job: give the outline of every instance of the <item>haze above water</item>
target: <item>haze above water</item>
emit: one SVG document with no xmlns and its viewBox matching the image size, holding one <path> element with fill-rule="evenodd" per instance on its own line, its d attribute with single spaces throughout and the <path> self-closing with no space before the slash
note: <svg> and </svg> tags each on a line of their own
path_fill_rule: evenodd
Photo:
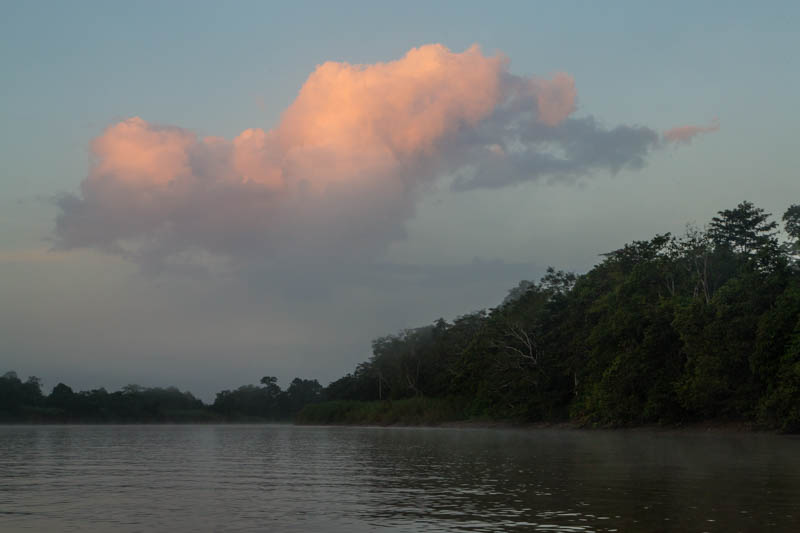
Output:
<svg viewBox="0 0 800 533">
<path fill-rule="evenodd" d="M 0 529 L 4 531 L 332 531 L 336 532 L 387 531 L 796 531 L 800 529 L 800 457 L 797 438 L 758 434 L 616 432 L 310 427 L 258 426 L 0 426 Z"/>
</svg>

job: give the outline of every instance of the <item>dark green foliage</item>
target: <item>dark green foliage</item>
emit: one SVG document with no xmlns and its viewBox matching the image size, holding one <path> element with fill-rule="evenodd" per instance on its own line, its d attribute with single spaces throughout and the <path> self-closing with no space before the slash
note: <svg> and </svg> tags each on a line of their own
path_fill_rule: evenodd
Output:
<svg viewBox="0 0 800 533">
<path fill-rule="evenodd" d="M 308 405 L 298 414 L 294 421 L 303 424 L 337 424 L 406 425 L 432 425 L 466 419 L 463 409 L 463 400 L 451 398 L 430 398 L 414 397 L 396 401 L 348 401 L 340 400 Z"/>
<path fill-rule="evenodd" d="M 800 432 L 800 321 L 799 319 L 791 341 L 780 362 L 777 375 L 761 405 L 761 419 L 764 424 L 770 427 L 776 427 L 788 432 Z"/>
<path fill-rule="evenodd" d="M 289 420 L 306 405 L 321 401 L 323 387 L 315 380 L 307 380 L 296 378 L 292 381 L 288 389 L 284 392 L 277 384 L 277 378 L 270 376 L 265 376 L 260 381 L 262 387 L 251 385 L 242 386 L 232 391 L 226 390 L 217 393 L 215 400 L 211 407 L 213 411 L 231 420 L 268 420 L 272 421 Z"/>
<path fill-rule="evenodd" d="M 221 391 L 212 406 L 208 406 L 188 392 L 182 392 L 175 388 L 147 388 L 136 385 L 127 385 L 119 391 L 109 393 L 103 388 L 75 393 L 70 387 L 62 383 L 56 384 L 49 396 L 42 396 L 39 378 L 31 377 L 24 383 L 12 371 L 0 377 L 0 422 L 111 423 L 158 423 L 246 421 L 267 421 L 290 420 L 305 406 L 322 400 L 323 387 L 315 380 L 295 378 L 286 391 L 282 391 L 274 377 L 261 378 L 262 387 L 247 385 L 232 391 Z"/>
<path fill-rule="evenodd" d="M 791 205 L 783 215 L 784 228 L 790 239 L 786 246 L 787 253 L 789 256 L 789 262 L 796 269 L 800 270 L 800 205 Z"/>
<path fill-rule="evenodd" d="M 800 205 L 792 205 L 787 209 L 782 218 L 787 234 L 795 241 L 800 240 Z"/>
<path fill-rule="evenodd" d="M 39 379 L 33 376 L 30 377 L 24 382 L 20 380 L 15 372 L 11 371 L 0 376 L 0 420 L 11 420 L 24 417 L 28 411 L 42 406 L 44 402 L 44 398 L 41 391 L 41 383 Z"/>
<path fill-rule="evenodd" d="M 319 421 L 369 422 L 375 418 L 375 402 L 363 411 L 354 400 L 461 397 L 464 415 L 528 421 L 571 420 L 586 424 L 609 426 L 683 422 L 706 419 L 757 420 L 767 426 L 793 430 L 800 429 L 800 278 L 792 266 L 791 247 L 779 244 L 771 216 L 747 201 L 734 208 L 717 213 L 706 232 L 690 227 L 682 238 L 661 234 L 648 241 L 636 241 L 605 255 L 603 261 L 581 277 L 549 268 L 540 282 L 521 281 L 497 308 L 466 316 L 375 340 L 372 358 L 327 388 L 327 398 L 352 402 L 318 405 L 307 416 Z M 800 223 L 800 208 L 793 206 L 784 217 L 789 235 L 797 240 Z"/>
<path fill-rule="evenodd" d="M 101 389 L 76 393 L 68 386 L 62 383 L 55 386 L 48 397 L 42 395 L 38 378 L 31 377 L 23 384 L 12 371 L 0 378 L 0 421 L 69 422 L 159 422 L 204 421 L 215 419 L 214 415 L 205 411 L 203 403 L 188 392 L 182 392 L 175 388 L 146 388 L 131 384 L 114 393 Z"/>
<path fill-rule="evenodd" d="M 717 246 L 724 247 L 736 253 L 748 256 L 769 245 L 774 238 L 777 222 L 769 220 L 770 214 L 748 202 L 744 201 L 734 209 L 721 211 L 712 219 L 709 229 L 709 235 Z"/>
</svg>

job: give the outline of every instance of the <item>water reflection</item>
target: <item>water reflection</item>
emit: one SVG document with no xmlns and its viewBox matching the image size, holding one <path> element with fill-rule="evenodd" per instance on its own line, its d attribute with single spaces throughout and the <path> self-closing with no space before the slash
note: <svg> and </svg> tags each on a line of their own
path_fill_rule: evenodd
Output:
<svg viewBox="0 0 800 533">
<path fill-rule="evenodd" d="M 0 427 L 0 531 L 148 531 L 152 530 L 197 531 L 470 531 L 800 531 L 800 439 L 770 435 L 676 434 L 672 433 L 369 428 L 323 428 L 280 426 L 107 426 Z"/>
</svg>

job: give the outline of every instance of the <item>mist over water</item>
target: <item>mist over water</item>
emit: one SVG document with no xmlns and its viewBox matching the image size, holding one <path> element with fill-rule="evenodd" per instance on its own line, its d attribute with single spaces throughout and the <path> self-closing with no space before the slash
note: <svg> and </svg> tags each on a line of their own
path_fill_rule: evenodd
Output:
<svg viewBox="0 0 800 533">
<path fill-rule="evenodd" d="M 0 531 L 329 531 L 333 532 L 392 531 L 797 531 L 800 527 L 800 438 L 758 434 L 575 431 L 244 426 L 0 426 Z"/>
</svg>

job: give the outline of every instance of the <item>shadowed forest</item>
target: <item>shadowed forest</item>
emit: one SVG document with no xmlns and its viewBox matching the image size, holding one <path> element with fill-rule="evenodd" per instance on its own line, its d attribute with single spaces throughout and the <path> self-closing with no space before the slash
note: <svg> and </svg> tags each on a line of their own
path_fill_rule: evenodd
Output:
<svg viewBox="0 0 800 533">
<path fill-rule="evenodd" d="M 530 422 L 572 422 L 580 425 L 610 427 L 714 421 L 747 422 L 760 427 L 792 432 L 800 431 L 800 204 L 789 207 L 779 221 L 747 201 L 718 213 L 704 229 L 689 226 L 683 236 L 664 234 L 603 254 L 601 262 L 582 276 L 549 268 L 541 281 L 520 281 L 499 306 L 375 339 L 371 358 L 325 388 L 316 381 L 297 378 L 283 391 L 274 377 L 263 377 L 258 384 L 219 392 L 211 406 L 176 388 L 147 388 L 131 385 L 111 394 L 104 389 L 76 392 L 61 382 L 46 396 L 36 376 L 23 381 L 12 371 L 0 377 L 0 422 L 155 422 L 294 421 L 304 423 L 397 424 L 432 424 L 462 420 Z"/>
</svg>

